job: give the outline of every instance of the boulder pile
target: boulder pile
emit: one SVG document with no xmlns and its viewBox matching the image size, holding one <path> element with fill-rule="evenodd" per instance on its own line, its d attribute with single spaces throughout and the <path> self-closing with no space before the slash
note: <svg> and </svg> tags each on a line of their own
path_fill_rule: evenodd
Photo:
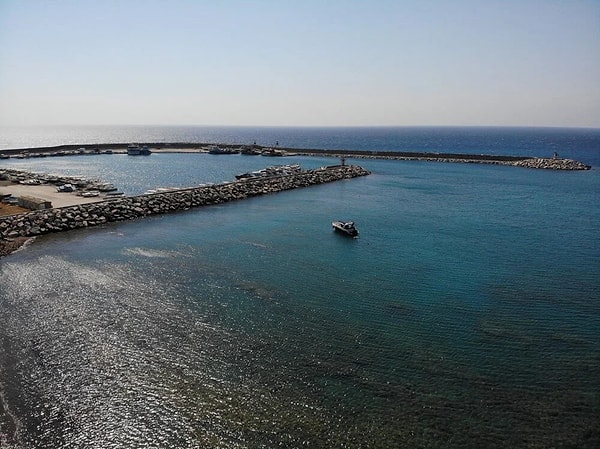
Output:
<svg viewBox="0 0 600 449">
<path fill-rule="evenodd" d="M 499 156 L 479 155 L 461 155 L 461 157 L 452 157 L 442 154 L 433 155 L 425 153 L 422 155 L 408 155 L 402 153 L 356 154 L 347 153 L 342 156 L 347 158 L 368 159 L 385 159 L 392 160 L 455 163 L 482 164 L 510 166 L 521 167 L 535 169 L 570 170 L 588 170 L 592 167 L 573 159 L 552 158 Z"/>
<path fill-rule="evenodd" d="M 139 218 L 147 216 L 187 210 L 191 208 L 216 204 L 308 186 L 368 175 L 371 173 L 360 166 L 332 166 L 314 170 L 309 170 L 289 175 L 244 180 L 228 183 L 129 197 L 119 197 L 100 202 L 68 207 L 43 210 L 0 218 L 0 235 L 2 239 L 22 237 L 30 237 L 53 232 L 65 231 L 85 227 L 101 225 L 106 223 Z"/>
<path fill-rule="evenodd" d="M 528 168 L 560 170 L 590 170 L 590 166 L 578 161 L 569 159 L 553 158 L 531 158 L 513 162 L 511 165 Z"/>
</svg>

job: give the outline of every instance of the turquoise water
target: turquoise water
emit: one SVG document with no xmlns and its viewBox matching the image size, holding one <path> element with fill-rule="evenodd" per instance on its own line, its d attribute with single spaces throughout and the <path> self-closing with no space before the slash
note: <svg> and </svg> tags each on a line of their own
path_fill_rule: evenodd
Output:
<svg viewBox="0 0 600 449">
<path fill-rule="evenodd" d="M 600 180 L 597 170 L 569 173 L 477 165 L 355 160 L 374 173 L 367 177 L 169 215 L 40 238 L 32 246 L 0 261 L 0 367 L 3 403 L 21 426 L 15 436 L 6 412 L 0 422 L 0 435 L 18 447 L 395 447 L 438 448 L 597 447 L 600 436 L 600 249 L 598 196 Z M 102 172 L 102 177 L 133 193 L 166 184 L 217 182 L 273 162 L 259 157 L 157 154 L 143 160 L 143 167 L 131 168 L 134 161 L 123 156 L 88 157 L 19 161 L 52 171 Z M 331 231 L 332 219 L 355 219 L 362 236 L 349 240 Z M 315 158 L 284 159 L 315 167 L 330 160 Z"/>
</svg>

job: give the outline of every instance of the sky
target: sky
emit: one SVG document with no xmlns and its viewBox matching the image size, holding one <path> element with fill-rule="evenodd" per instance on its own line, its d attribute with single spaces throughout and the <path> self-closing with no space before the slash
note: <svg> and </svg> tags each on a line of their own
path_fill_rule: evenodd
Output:
<svg viewBox="0 0 600 449">
<path fill-rule="evenodd" d="M 267 126 L 555 126 L 600 128 L 600 0 L 125 0 L 0 0 L 0 125 L 228 125 Z"/>
</svg>

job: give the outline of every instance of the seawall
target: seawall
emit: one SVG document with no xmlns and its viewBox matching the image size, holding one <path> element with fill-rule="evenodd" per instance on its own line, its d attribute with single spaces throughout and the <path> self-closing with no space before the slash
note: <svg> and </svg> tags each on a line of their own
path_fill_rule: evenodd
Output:
<svg viewBox="0 0 600 449">
<path fill-rule="evenodd" d="M 429 152 L 400 152 L 384 150 L 350 150 L 306 149 L 277 146 L 277 151 L 286 156 L 296 155 L 330 157 L 342 157 L 360 159 L 381 159 L 409 161 L 414 160 L 439 162 L 488 164 L 521 167 L 536 169 L 567 170 L 590 170 L 591 166 L 575 160 L 556 157 L 548 158 L 525 156 L 493 155 L 489 154 L 439 153 Z M 0 150 L 0 156 L 9 157 L 42 157 L 54 155 L 76 154 L 94 154 L 108 151 L 127 152 L 127 143 L 112 143 L 110 144 L 74 144 L 45 147 Z M 217 145 L 238 150 L 244 147 L 249 147 L 258 151 L 265 151 L 273 148 L 257 145 L 198 143 L 191 143 L 187 142 L 173 143 L 147 142 L 139 144 L 158 152 L 164 151 L 171 152 L 183 151 L 206 152 L 206 148 Z"/>
<path fill-rule="evenodd" d="M 101 225 L 112 222 L 135 219 L 153 215 L 164 214 L 232 201 L 320 184 L 369 175 L 370 172 L 358 166 L 346 165 L 348 166 L 334 166 L 313 170 L 304 171 L 296 174 L 244 180 L 215 185 L 190 188 L 172 191 L 128 197 L 122 197 L 94 203 L 36 211 L 24 214 L 0 217 L 0 240 L 24 237 L 32 237 L 45 234 Z"/>
<path fill-rule="evenodd" d="M 369 151 L 343 152 L 331 150 L 299 150 L 294 154 L 301 154 L 307 156 L 323 156 L 342 157 L 360 159 L 380 159 L 410 161 L 421 161 L 436 162 L 481 164 L 500 165 L 535 169 L 566 170 L 570 171 L 577 170 L 588 170 L 592 167 L 579 161 L 557 157 L 547 158 L 523 156 L 505 156 L 501 155 L 434 153 L 402 152 Z"/>
</svg>

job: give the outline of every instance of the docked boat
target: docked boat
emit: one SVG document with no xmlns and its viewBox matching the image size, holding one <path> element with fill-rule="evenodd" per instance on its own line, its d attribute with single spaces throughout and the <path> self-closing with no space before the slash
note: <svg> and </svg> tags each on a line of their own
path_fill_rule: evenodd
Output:
<svg viewBox="0 0 600 449">
<path fill-rule="evenodd" d="M 63 184 L 56 187 L 57 192 L 60 193 L 68 193 L 73 192 L 75 191 L 75 187 L 71 184 L 69 183 L 65 183 L 67 184 Z"/>
<path fill-rule="evenodd" d="M 252 178 L 262 177 L 279 176 L 283 176 L 295 174 L 302 172 L 300 164 L 290 164 L 288 165 L 278 165 L 267 167 L 263 169 L 246 173 L 240 174 L 235 176 L 237 180 Z"/>
<path fill-rule="evenodd" d="M 127 148 L 127 154 L 132 156 L 139 155 L 149 155 L 151 154 L 151 150 L 146 146 L 140 147 L 139 145 L 135 144 L 129 144 Z"/>
<path fill-rule="evenodd" d="M 239 154 L 239 150 L 238 150 L 231 148 L 222 148 L 218 146 L 212 146 L 208 152 L 210 154 Z"/>
<path fill-rule="evenodd" d="M 334 230 L 354 238 L 358 238 L 359 232 L 355 225 L 353 221 L 335 221 L 331 223 Z"/>
<path fill-rule="evenodd" d="M 101 192 L 107 192 L 116 191 L 117 189 L 118 188 L 111 183 L 101 183 L 99 184 L 95 184 L 96 191 L 97 190 Z"/>
<path fill-rule="evenodd" d="M 100 194 L 100 192 L 96 190 L 87 190 L 89 191 L 84 191 L 79 193 L 78 195 L 82 197 L 89 198 L 94 197 L 98 197 Z"/>
<path fill-rule="evenodd" d="M 29 178 L 19 182 L 20 184 L 25 185 L 39 185 L 43 183 L 39 180 L 40 179 L 35 178 Z"/>
<path fill-rule="evenodd" d="M 182 189 L 175 187 L 159 187 L 161 188 L 151 189 L 144 192 L 144 195 L 147 195 L 161 193 L 166 193 L 176 191 Z"/>
<path fill-rule="evenodd" d="M 243 155 L 260 155 L 261 153 L 258 149 L 251 147 L 243 147 L 240 149 L 240 153 Z"/>
<path fill-rule="evenodd" d="M 266 148 L 268 149 L 264 149 L 261 153 L 262 156 L 276 157 L 280 157 L 284 156 L 285 153 L 281 150 L 276 149 L 272 148 Z"/>
</svg>

